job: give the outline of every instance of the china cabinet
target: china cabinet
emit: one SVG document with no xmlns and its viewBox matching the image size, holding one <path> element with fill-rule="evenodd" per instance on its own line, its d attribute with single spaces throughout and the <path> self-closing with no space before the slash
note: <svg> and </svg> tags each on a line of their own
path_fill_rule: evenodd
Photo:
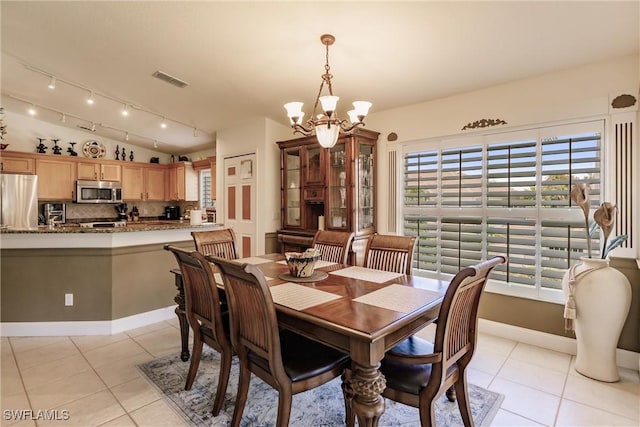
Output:
<svg viewBox="0 0 640 427">
<path fill-rule="evenodd" d="M 301 138 L 278 142 L 281 153 L 281 228 L 278 232 L 278 239 L 282 251 L 301 251 L 311 246 L 314 234 L 322 226 L 328 230 L 356 232 L 350 259 L 351 263 L 361 264 L 366 241 L 375 230 L 376 201 L 375 196 L 376 174 L 376 144 L 379 133 L 372 131 L 360 129 L 351 135 L 341 135 L 336 145 L 328 149 L 320 147 L 315 136 Z"/>
</svg>

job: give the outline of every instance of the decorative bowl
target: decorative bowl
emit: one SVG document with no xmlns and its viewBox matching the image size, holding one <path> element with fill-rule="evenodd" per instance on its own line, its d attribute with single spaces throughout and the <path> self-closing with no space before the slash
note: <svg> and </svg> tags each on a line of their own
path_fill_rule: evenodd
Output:
<svg viewBox="0 0 640 427">
<path fill-rule="evenodd" d="M 285 257 L 291 276 L 300 278 L 309 277 L 313 274 L 316 262 L 322 257 L 317 251 L 313 250 L 313 252 L 307 251 L 305 253 L 289 252 L 285 252 Z"/>
</svg>

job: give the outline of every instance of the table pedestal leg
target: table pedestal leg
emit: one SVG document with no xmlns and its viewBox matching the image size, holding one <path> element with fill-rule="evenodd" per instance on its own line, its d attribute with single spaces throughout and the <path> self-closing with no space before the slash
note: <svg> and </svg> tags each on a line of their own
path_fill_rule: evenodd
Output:
<svg viewBox="0 0 640 427">
<path fill-rule="evenodd" d="M 189 326 L 186 318 L 185 309 L 185 299 L 184 286 L 181 274 L 172 271 L 175 276 L 175 285 L 179 293 L 175 296 L 174 300 L 177 304 L 175 311 L 179 321 L 180 327 L 181 344 L 182 348 L 180 357 L 182 361 L 187 361 L 190 357 L 188 346 L 189 332 Z"/>
<path fill-rule="evenodd" d="M 386 380 L 379 370 L 379 363 L 375 366 L 363 366 L 353 362 L 353 370 L 350 379 L 350 388 L 354 394 L 351 406 L 357 417 L 359 426 L 366 427 L 377 427 L 379 420 L 385 409 L 385 404 L 384 399 L 381 395 L 386 386 Z"/>
</svg>

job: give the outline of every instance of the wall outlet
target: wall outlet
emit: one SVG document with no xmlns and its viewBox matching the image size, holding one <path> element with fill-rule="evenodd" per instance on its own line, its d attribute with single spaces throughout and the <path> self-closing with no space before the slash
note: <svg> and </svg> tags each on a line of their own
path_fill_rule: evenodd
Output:
<svg viewBox="0 0 640 427">
<path fill-rule="evenodd" d="M 73 299 L 73 295 L 72 293 L 69 293 L 65 294 L 65 306 L 73 306 L 74 304 Z"/>
</svg>

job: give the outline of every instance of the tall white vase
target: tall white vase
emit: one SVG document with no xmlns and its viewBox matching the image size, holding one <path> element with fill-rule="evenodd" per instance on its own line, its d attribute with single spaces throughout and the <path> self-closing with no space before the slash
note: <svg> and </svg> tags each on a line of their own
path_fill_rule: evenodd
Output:
<svg viewBox="0 0 640 427">
<path fill-rule="evenodd" d="M 575 326 L 575 332 L 577 344 L 577 353 L 575 365 L 575 370 L 583 375 L 600 381 L 609 382 L 619 381 L 619 376 L 616 360 L 616 350 L 620 335 L 630 308 L 632 291 L 630 284 L 626 276 L 616 269 L 609 267 L 608 260 L 599 259 L 581 258 L 581 262 L 565 273 L 562 283 L 566 298 L 569 294 L 569 282 L 573 277 L 572 288 L 576 311 Z"/>
</svg>

